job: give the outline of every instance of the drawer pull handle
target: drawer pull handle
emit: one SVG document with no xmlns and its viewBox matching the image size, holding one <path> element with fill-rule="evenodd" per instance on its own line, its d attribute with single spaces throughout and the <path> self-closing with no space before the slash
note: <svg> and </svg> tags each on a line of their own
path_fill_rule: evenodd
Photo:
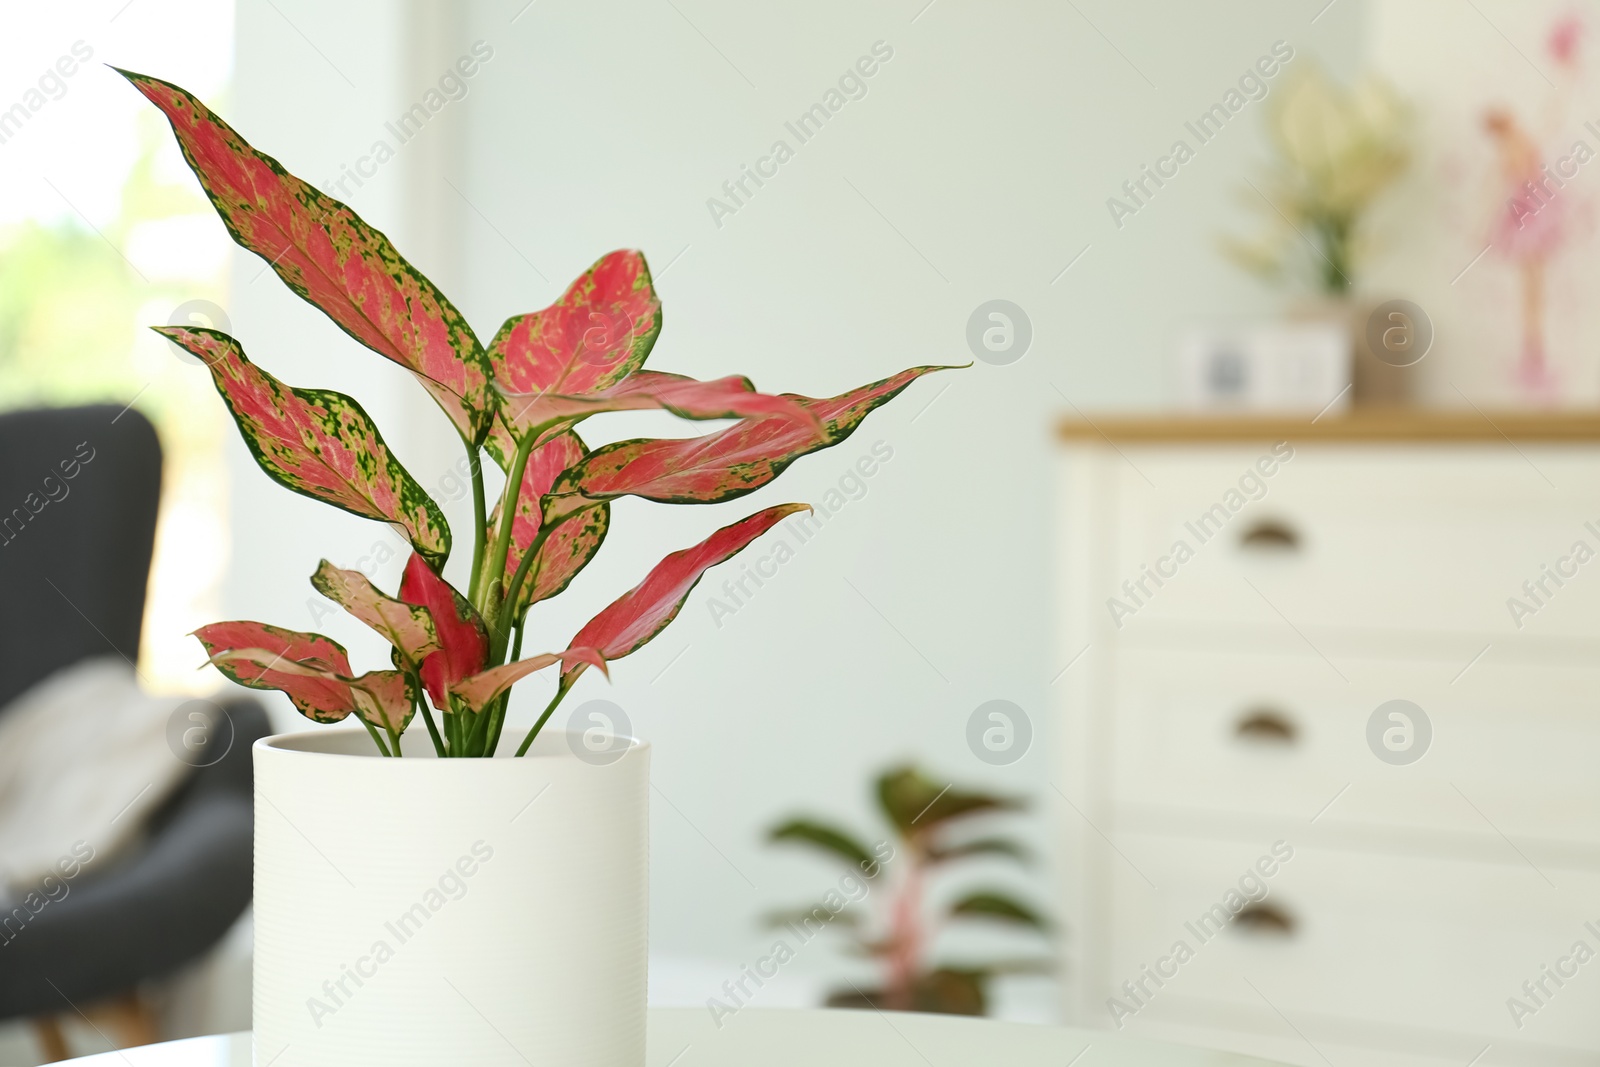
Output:
<svg viewBox="0 0 1600 1067">
<path fill-rule="evenodd" d="M 1241 930 L 1251 934 L 1288 937 L 1294 935 L 1295 921 L 1288 913 L 1268 903 L 1251 903 L 1234 916 L 1234 922 Z"/>
<path fill-rule="evenodd" d="M 1297 736 L 1297 730 L 1293 722 L 1283 714 L 1270 709 L 1259 709 L 1246 714 L 1236 726 L 1236 735 L 1242 740 L 1255 743 L 1293 745 Z"/>
<path fill-rule="evenodd" d="M 1282 522 L 1269 519 L 1260 521 L 1245 531 L 1240 538 L 1240 548 L 1255 551 L 1288 552 L 1299 549 L 1300 537 L 1293 528 Z"/>
</svg>

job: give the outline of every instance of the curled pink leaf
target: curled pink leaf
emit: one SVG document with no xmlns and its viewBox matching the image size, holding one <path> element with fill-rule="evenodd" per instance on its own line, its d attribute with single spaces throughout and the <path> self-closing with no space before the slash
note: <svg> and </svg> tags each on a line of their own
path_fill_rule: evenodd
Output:
<svg viewBox="0 0 1600 1067">
<path fill-rule="evenodd" d="M 589 501 L 632 495 L 667 503 L 711 503 L 740 497 L 768 483 L 801 456 L 843 442 L 873 410 L 892 399 L 922 375 L 949 367 L 926 366 L 909 369 L 891 377 L 832 398 L 817 399 L 785 394 L 821 423 L 821 433 L 812 426 L 778 414 L 747 418 L 730 427 L 693 439 L 633 439 L 601 447 L 561 475 L 546 502 L 546 520 L 586 506 Z"/>
<path fill-rule="evenodd" d="M 531 674 L 560 662 L 570 669 L 583 665 L 594 666 L 608 674 L 607 662 L 595 649 L 574 647 L 559 653 L 547 653 L 517 661 L 484 671 L 456 683 L 451 691 L 459 704 L 474 712 L 481 711 L 519 680 Z"/>
<path fill-rule="evenodd" d="M 378 590 L 365 575 L 358 571 L 337 568 L 323 559 L 310 581 L 317 590 L 384 637 L 398 651 L 403 662 L 415 670 L 425 657 L 441 648 L 431 613 L 425 608 L 390 597 Z"/>
<path fill-rule="evenodd" d="M 701 420 L 770 416 L 782 416 L 822 432 L 819 420 L 793 397 L 758 393 L 748 377 L 730 376 L 712 381 L 701 381 L 675 374 L 638 370 L 613 386 L 586 394 L 548 393 L 517 393 L 502 391 L 501 419 L 511 435 L 525 441 L 530 435 L 541 441 L 567 430 L 591 415 L 613 411 L 663 409 L 683 418 Z"/>
<path fill-rule="evenodd" d="M 456 683 L 482 670 L 487 660 L 489 645 L 487 630 L 478 612 L 417 553 L 407 561 L 400 588 L 400 600 L 426 608 L 432 617 L 440 648 L 423 659 L 420 672 L 422 681 L 435 708 L 448 709 L 447 694 Z"/>
</svg>

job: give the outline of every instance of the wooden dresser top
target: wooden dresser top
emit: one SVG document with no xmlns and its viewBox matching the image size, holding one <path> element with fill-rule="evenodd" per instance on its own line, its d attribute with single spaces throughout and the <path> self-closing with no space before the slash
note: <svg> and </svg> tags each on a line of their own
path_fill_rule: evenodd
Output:
<svg viewBox="0 0 1600 1067">
<path fill-rule="evenodd" d="M 1079 413 L 1058 423 L 1058 438 L 1072 443 L 1216 443 L 1273 440 L 1366 443 L 1400 442 L 1419 443 L 1519 441 L 1585 443 L 1600 442 L 1600 410 L 1575 409 L 1551 411 L 1371 409 L 1322 416 L 1313 422 L 1310 416 L 1281 415 L 1172 413 L 1108 414 Z"/>
</svg>

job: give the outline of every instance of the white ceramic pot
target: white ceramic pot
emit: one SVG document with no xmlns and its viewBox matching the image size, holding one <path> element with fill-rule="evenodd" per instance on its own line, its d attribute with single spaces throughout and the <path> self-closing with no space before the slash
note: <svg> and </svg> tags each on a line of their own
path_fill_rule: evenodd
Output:
<svg viewBox="0 0 1600 1067">
<path fill-rule="evenodd" d="M 630 739 L 605 761 L 556 731 L 544 731 L 525 758 L 437 760 L 422 730 L 408 731 L 404 759 L 381 758 L 364 730 L 339 727 L 270 737 L 255 745 L 254 1062 L 282 1067 L 408 1067 L 524 1067 L 529 1063 L 582 1067 L 643 1067 L 645 1050 L 649 746 Z"/>
</svg>

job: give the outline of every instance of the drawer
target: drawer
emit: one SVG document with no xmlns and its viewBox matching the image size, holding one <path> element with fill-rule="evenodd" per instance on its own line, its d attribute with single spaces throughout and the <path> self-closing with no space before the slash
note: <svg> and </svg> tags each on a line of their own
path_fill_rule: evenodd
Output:
<svg viewBox="0 0 1600 1067">
<path fill-rule="evenodd" d="M 1241 913 L 1254 918 L 1222 927 L 1199 923 L 1271 849 L 1272 840 L 1251 844 L 1118 834 L 1118 847 L 1157 887 L 1114 856 L 1110 862 L 1112 913 L 1107 969 L 1095 978 L 1104 994 L 1138 1011 L 1128 1022 L 1193 1021 L 1200 1013 L 1266 1032 L 1287 1034 L 1286 1017 L 1316 1043 L 1368 1028 L 1423 1034 L 1472 1035 L 1475 1045 L 1541 1043 L 1600 1052 L 1600 940 L 1600 920 L 1600 874 L 1568 875 L 1559 894 L 1526 868 L 1401 856 L 1367 856 L 1292 845 L 1293 857 L 1243 882 L 1244 893 L 1259 898 Z M 1513 996 L 1528 1000 L 1521 983 L 1540 980 L 1542 966 L 1555 967 L 1582 940 L 1597 956 L 1560 965 L 1577 973 L 1559 987 L 1546 977 L 1548 996 L 1516 1025 L 1506 1001 Z M 1142 1005 L 1134 1005 L 1121 983 L 1138 981 L 1146 966 L 1168 972 L 1161 987 L 1146 978 Z M 1181 940 L 1193 955 L 1181 964 L 1170 954 Z"/>
<path fill-rule="evenodd" d="M 1111 568 L 1096 603 L 1115 597 L 1122 606 L 1106 605 L 1103 621 L 1129 632 L 1156 619 L 1202 625 L 1219 623 L 1466 631 L 1513 638 L 1522 634 L 1600 636 L 1600 467 L 1591 451 L 1476 445 L 1470 447 L 1378 449 L 1305 445 L 1286 460 L 1273 456 L 1271 447 L 1198 449 L 1183 452 L 1132 449 L 1112 483 Z M 1514 613 L 1507 601 L 1515 596 L 1527 607 Z"/>
<path fill-rule="evenodd" d="M 1341 658 L 1331 665 L 1308 649 L 1273 656 L 1120 648 L 1111 653 L 1111 693 L 1100 729 L 1110 742 L 1112 810 L 1183 813 L 1184 825 L 1257 816 L 1316 822 L 1321 832 L 1374 826 L 1474 843 L 1494 856 L 1515 856 L 1502 834 L 1540 862 L 1567 863 L 1575 850 L 1600 867 L 1600 663 L 1500 664 L 1488 656 L 1461 675 L 1461 664 Z M 1419 760 L 1402 766 L 1381 760 L 1369 743 L 1369 721 L 1379 706 L 1397 698 L 1413 702 L 1425 715 L 1432 733 Z M 1404 727 L 1384 716 L 1384 729 Z M 1423 744 L 1418 724 L 1412 744 Z"/>
</svg>

